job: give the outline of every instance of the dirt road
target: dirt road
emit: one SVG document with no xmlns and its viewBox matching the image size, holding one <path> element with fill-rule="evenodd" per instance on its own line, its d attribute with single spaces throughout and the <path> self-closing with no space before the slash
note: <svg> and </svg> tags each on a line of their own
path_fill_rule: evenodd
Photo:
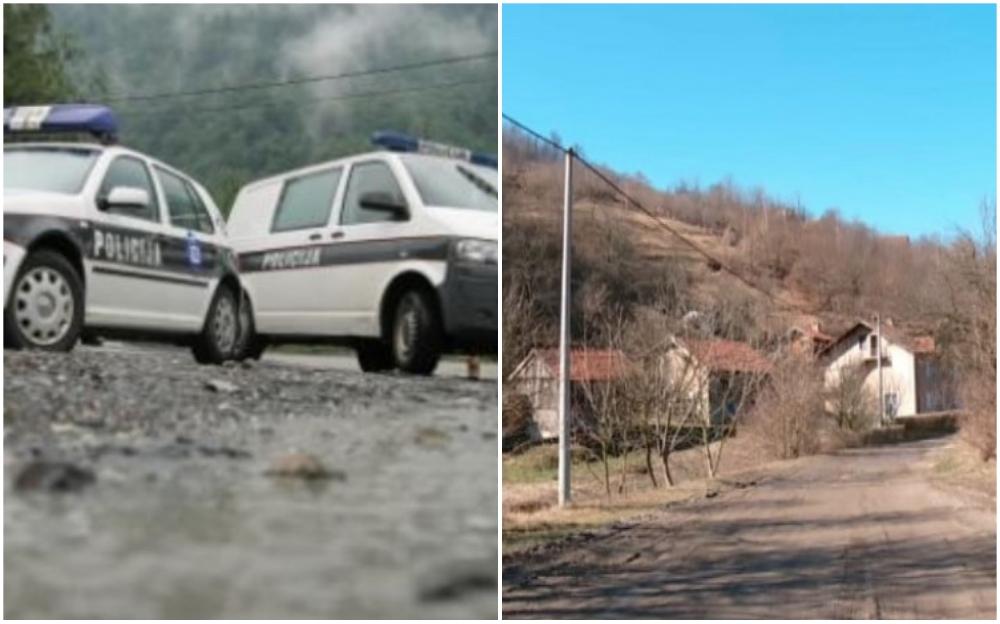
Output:
<svg viewBox="0 0 1000 624">
<path fill-rule="evenodd" d="M 247 366 L 197 366 L 186 349 L 80 349 L 70 354 L 4 353 L 4 611 L 10 618 L 380 618 L 421 617 L 496 618 L 497 573 L 497 395 L 495 382 L 380 375 L 265 362 Z M 272 468 L 296 453 L 306 453 L 325 466 L 328 478 L 271 476 Z"/>
<path fill-rule="evenodd" d="M 868 448 L 791 462 L 775 472 L 756 478 L 756 485 L 730 490 L 714 498 L 674 507 L 633 525 L 619 527 L 565 548 L 506 563 L 503 572 L 503 611 L 505 617 L 576 618 L 994 618 L 996 614 L 996 515 L 984 501 L 946 491 L 928 481 L 930 453 L 947 442 L 935 440 L 902 445 Z"/>
</svg>

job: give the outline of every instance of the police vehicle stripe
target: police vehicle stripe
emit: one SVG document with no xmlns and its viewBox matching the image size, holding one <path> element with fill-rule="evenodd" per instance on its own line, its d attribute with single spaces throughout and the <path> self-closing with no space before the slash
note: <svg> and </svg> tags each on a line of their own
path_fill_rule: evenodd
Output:
<svg viewBox="0 0 1000 624">
<path fill-rule="evenodd" d="M 95 265 L 92 270 L 95 273 L 105 274 L 151 280 L 190 286 L 205 288 L 209 286 L 209 281 L 201 281 L 157 274 L 151 274 L 125 270 Z"/>
<path fill-rule="evenodd" d="M 24 247 L 29 246 L 39 235 L 54 231 L 62 232 L 74 240 L 87 259 L 107 266 L 132 267 L 165 273 L 212 279 L 222 275 L 228 265 L 235 265 L 235 255 L 227 248 L 200 241 L 195 242 L 180 234 L 170 235 L 131 228 L 112 226 L 92 221 L 40 215 L 4 214 L 4 239 Z M 151 278 L 149 274 L 129 273 L 134 277 Z M 192 253 L 192 244 L 196 245 L 196 253 Z"/>
<path fill-rule="evenodd" d="M 326 243 L 239 254 L 239 269 L 241 273 L 303 269 L 330 266 L 398 261 L 414 259 L 431 260 L 447 260 L 452 239 L 448 237 L 410 237 L 404 238 Z"/>
</svg>

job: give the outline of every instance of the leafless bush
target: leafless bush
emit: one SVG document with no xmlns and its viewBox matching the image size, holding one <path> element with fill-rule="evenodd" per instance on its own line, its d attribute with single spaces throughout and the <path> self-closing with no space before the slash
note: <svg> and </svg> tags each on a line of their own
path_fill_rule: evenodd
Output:
<svg viewBox="0 0 1000 624">
<path fill-rule="evenodd" d="M 833 377 L 827 388 L 827 407 L 835 419 L 838 426 L 842 431 L 862 435 L 874 427 L 878 417 L 878 399 L 865 385 L 867 371 L 861 363 L 852 365 L 845 365 L 832 373 Z"/>
<path fill-rule="evenodd" d="M 819 452 L 823 444 L 822 437 L 827 419 L 824 409 L 824 383 L 822 370 L 808 354 L 790 352 L 776 360 L 771 370 L 771 374 L 748 418 L 747 429 L 766 456 L 775 459 L 790 459 Z"/>
<path fill-rule="evenodd" d="M 966 412 L 961 424 L 963 437 L 977 450 L 985 461 L 996 457 L 996 381 L 997 377 L 996 326 L 996 213 L 995 204 L 984 203 L 982 207 L 982 231 L 977 235 L 962 233 L 946 255 L 944 284 L 949 305 L 942 331 L 942 347 L 945 353 L 945 360 L 960 378 L 959 389 L 961 401 Z"/>
</svg>

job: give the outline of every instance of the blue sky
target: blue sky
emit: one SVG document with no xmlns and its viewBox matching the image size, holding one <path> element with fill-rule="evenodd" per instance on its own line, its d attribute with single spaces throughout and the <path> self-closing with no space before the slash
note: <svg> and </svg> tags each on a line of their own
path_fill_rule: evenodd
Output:
<svg viewBox="0 0 1000 624">
<path fill-rule="evenodd" d="M 557 131 L 566 142 L 580 143 L 590 157 L 624 172 L 642 172 L 659 187 L 671 187 L 681 180 L 697 181 L 703 188 L 728 176 L 743 188 L 760 187 L 779 199 L 798 200 L 815 216 L 831 207 L 887 233 L 950 235 L 957 227 L 976 228 L 981 199 L 996 197 L 996 7 L 984 5 L 946 6 L 735 6 L 557 6 L 504 5 L 503 10 L 503 111 L 543 132 Z"/>
</svg>

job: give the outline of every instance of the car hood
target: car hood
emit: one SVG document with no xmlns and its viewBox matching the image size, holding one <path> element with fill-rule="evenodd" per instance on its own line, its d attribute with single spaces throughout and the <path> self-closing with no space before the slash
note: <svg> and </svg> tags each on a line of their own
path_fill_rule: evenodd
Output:
<svg viewBox="0 0 1000 624">
<path fill-rule="evenodd" d="M 86 206 L 86 202 L 83 196 L 30 190 L 10 189 L 4 189 L 3 213 L 24 213 L 77 218 L 84 216 Z"/>
<path fill-rule="evenodd" d="M 441 230 L 457 237 L 466 237 L 498 241 L 499 218 L 497 213 L 472 209 L 437 207 L 426 207 L 426 214 Z"/>
</svg>

